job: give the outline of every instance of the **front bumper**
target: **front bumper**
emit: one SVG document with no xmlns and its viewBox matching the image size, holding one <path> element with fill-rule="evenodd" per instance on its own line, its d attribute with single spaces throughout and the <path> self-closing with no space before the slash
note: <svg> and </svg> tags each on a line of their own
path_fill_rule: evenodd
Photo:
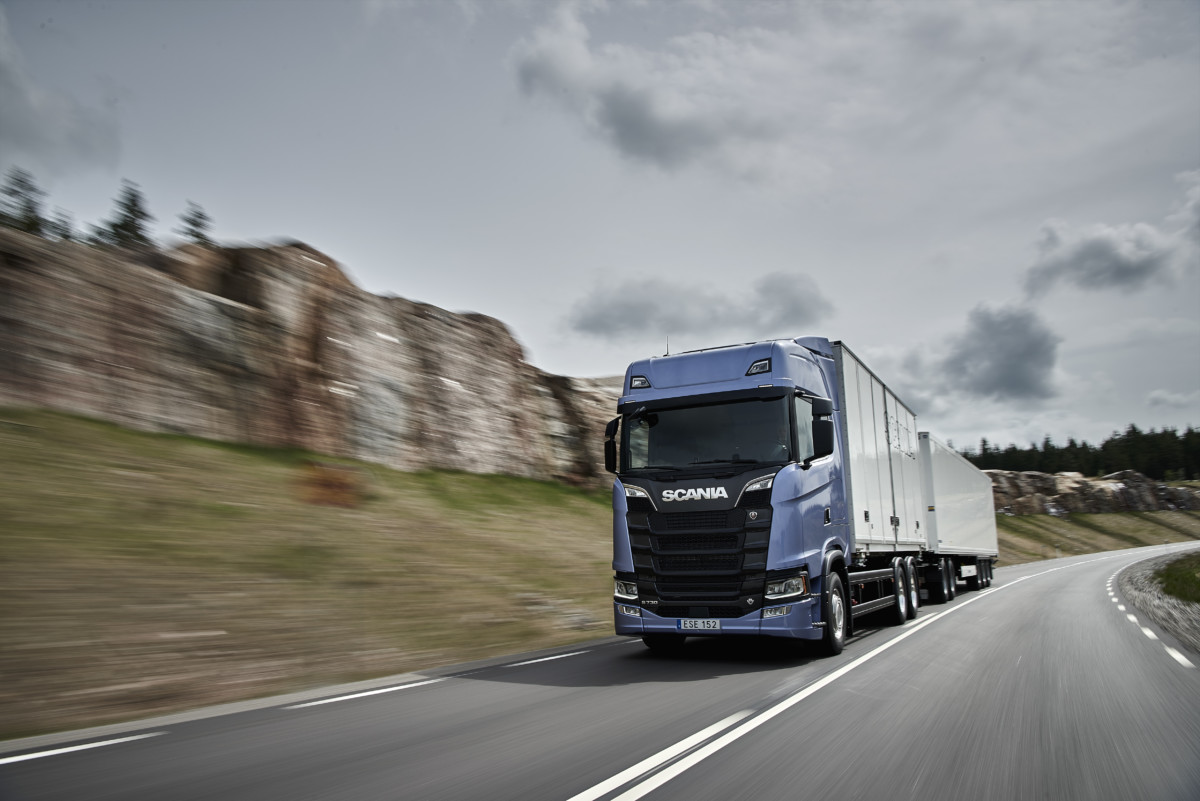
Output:
<svg viewBox="0 0 1200 801">
<path fill-rule="evenodd" d="M 691 636 L 758 635 L 797 639 L 816 640 L 823 636 L 822 628 L 813 622 L 819 615 L 819 597 L 810 595 L 801 599 L 777 606 L 791 606 L 791 611 L 787 614 L 764 619 L 762 609 L 737 618 L 720 618 L 721 629 L 717 630 L 695 630 L 679 631 L 678 618 L 660 616 L 641 608 L 639 617 L 621 612 L 622 607 L 636 607 L 636 601 L 630 602 L 614 601 L 613 611 L 616 635 L 641 636 L 648 634 L 684 634 Z"/>
</svg>

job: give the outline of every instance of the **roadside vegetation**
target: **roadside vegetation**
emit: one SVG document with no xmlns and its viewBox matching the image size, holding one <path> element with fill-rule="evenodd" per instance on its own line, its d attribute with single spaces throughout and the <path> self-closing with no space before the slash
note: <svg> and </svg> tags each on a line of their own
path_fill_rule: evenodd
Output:
<svg viewBox="0 0 1200 801">
<path fill-rule="evenodd" d="M 1193 554 L 1173 561 L 1155 573 L 1155 577 L 1161 584 L 1166 593 L 1184 601 L 1200 604 L 1200 554 Z"/>
<path fill-rule="evenodd" d="M 111 722 L 562 644 L 611 633 L 611 528 L 609 494 L 513 477 L 429 471 L 412 474 L 311 453 L 136 432 L 89 419 L 44 411 L 0 408 L 0 739 Z M 1001 565 L 1102 550 L 1200 539 L 1200 513 L 1165 512 L 1144 514 L 999 517 Z"/>
</svg>

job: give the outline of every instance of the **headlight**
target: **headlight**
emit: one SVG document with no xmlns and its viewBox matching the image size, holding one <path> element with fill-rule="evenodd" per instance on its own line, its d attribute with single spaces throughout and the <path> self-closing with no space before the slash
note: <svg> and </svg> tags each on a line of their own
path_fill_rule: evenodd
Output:
<svg viewBox="0 0 1200 801">
<path fill-rule="evenodd" d="M 628 600 L 636 600 L 638 596 L 637 586 L 635 582 L 624 581 L 617 579 L 614 582 L 614 593 L 615 597 Z"/>
<path fill-rule="evenodd" d="M 776 599 L 808 594 L 807 575 L 802 574 L 791 578 L 767 582 L 765 595 L 766 599 Z"/>
<path fill-rule="evenodd" d="M 745 486 L 743 493 L 772 489 L 774 475 L 770 475 L 756 480 Z"/>
<path fill-rule="evenodd" d="M 625 493 L 627 497 L 649 498 L 648 492 L 638 487 L 630 485 L 624 485 Z"/>
</svg>

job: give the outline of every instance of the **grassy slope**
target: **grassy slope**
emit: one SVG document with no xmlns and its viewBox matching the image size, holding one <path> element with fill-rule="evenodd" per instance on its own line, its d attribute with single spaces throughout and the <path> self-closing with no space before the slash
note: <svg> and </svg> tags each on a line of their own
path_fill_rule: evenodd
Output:
<svg viewBox="0 0 1200 801">
<path fill-rule="evenodd" d="M 184 437 L 148 435 L 65 415 L 8 409 L 0 415 L 0 739 L 403 671 L 594 636 L 609 630 L 611 525 L 608 495 L 516 478 L 442 473 L 408 474 L 357 464 L 367 498 L 354 509 L 306 503 L 311 475 L 307 454 L 218 444 Z"/>
<path fill-rule="evenodd" d="M 608 495 L 515 478 L 432 472 L 407 474 L 349 461 L 366 496 L 356 507 L 313 505 L 311 454 L 133 432 L 95 421 L 46 412 L 0 409 L 0 738 L 101 723 L 552 645 L 610 632 L 610 516 Z M 1074 553 L 1200 538 L 1200 514 L 1156 514 L 999 518 L 1004 564 Z"/>
</svg>

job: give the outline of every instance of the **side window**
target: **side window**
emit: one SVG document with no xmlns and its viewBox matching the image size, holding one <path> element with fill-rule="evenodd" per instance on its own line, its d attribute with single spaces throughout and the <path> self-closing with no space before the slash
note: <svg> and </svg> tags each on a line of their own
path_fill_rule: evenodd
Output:
<svg viewBox="0 0 1200 801">
<path fill-rule="evenodd" d="M 811 403 L 804 398 L 796 396 L 794 400 L 797 438 L 797 449 L 794 460 L 802 462 L 814 454 L 812 424 L 813 420 Z"/>
</svg>

